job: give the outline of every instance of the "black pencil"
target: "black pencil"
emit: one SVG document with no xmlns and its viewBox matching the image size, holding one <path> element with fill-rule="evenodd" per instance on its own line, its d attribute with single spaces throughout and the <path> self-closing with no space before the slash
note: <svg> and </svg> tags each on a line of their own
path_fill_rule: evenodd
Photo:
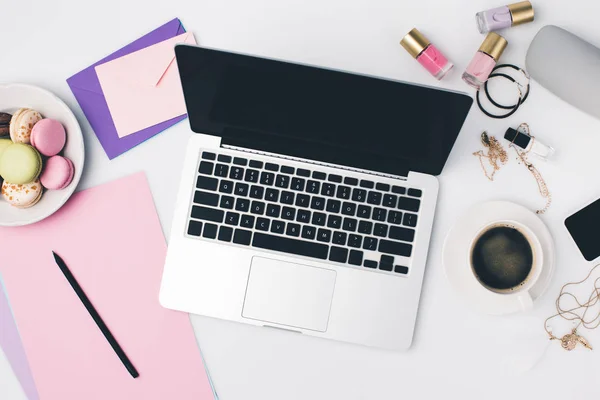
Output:
<svg viewBox="0 0 600 400">
<path fill-rule="evenodd" d="M 139 374 L 104 322 L 70 271 L 65 263 L 60 256 L 53 252 L 54 258 L 57 264 L 63 273 L 65 277 L 97 325 L 125 367 L 133 378 L 137 378 Z"/>
</svg>

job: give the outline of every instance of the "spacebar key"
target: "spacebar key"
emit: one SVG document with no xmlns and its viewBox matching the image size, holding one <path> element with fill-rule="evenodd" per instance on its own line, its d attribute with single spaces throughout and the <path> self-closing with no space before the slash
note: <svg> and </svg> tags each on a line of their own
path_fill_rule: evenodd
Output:
<svg viewBox="0 0 600 400">
<path fill-rule="evenodd" d="M 255 232 L 253 240 L 252 246 L 264 249 L 277 251 L 326 260 L 328 254 L 329 246 L 318 243 L 298 240 Z"/>
</svg>

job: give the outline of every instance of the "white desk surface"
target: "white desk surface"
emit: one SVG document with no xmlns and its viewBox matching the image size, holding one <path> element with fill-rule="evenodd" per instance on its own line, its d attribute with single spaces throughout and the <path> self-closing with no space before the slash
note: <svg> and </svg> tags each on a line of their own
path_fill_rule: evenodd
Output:
<svg viewBox="0 0 600 400">
<path fill-rule="evenodd" d="M 545 339 L 541 322 L 552 312 L 556 293 L 564 282 L 584 277 L 591 265 L 582 259 L 563 226 L 564 218 L 583 204 L 600 196 L 597 159 L 600 146 L 600 121 L 569 106 L 534 82 L 529 100 L 511 119 L 498 121 L 485 117 L 475 105 L 440 178 L 441 190 L 413 348 L 405 353 L 388 352 L 196 316 L 191 319 L 221 400 L 245 399 L 422 399 L 445 398 L 479 399 L 590 399 L 599 397 L 600 358 L 596 351 L 579 350 L 568 354 L 554 342 L 538 365 L 527 372 L 519 372 L 506 361 L 524 347 L 529 358 Z M 71 106 L 79 118 L 86 137 L 87 164 L 80 188 L 88 188 L 143 169 L 147 173 L 165 234 L 169 235 L 184 148 L 191 133 L 187 123 L 179 124 L 114 160 L 109 162 L 64 79 L 174 17 L 179 17 L 201 45 L 324 66 L 471 92 L 459 77 L 484 37 L 477 32 L 474 13 L 501 4 L 503 0 L 328 0 L 234 0 L 104 1 L 40 0 L 30 2 L 4 1 L 0 9 L 0 81 L 33 83 L 55 92 Z M 441 254 L 444 237 L 460 215 L 474 204 L 495 199 L 513 200 L 533 210 L 543 205 L 532 177 L 514 161 L 498 174 L 496 183 L 487 182 L 472 152 L 479 149 L 479 135 L 483 130 L 500 137 L 507 127 L 528 121 L 535 135 L 558 149 L 555 163 L 538 164 L 553 194 L 554 202 L 548 214 L 542 217 L 554 236 L 557 247 L 557 270 L 549 291 L 528 315 L 489 317 L 475 313 L 456 297 L 442 271 Z M 501 61 L 524 65 L 526 51 L 536 32 L 547 23 L 562 26 L 600 46 L 599 2 L 595 0 L 537 0 L 535 22 L 503 32 L 510 43 Z M 439 84 L 398 45 L 399 39 L 415 25 L 457 64 L 452 75 Z M 0 350 L 0 399 L 16 400 L 26 399 Z M 600 330 L 585 335 L 600 348 Z M 514 88 L 499 84 L 508 96 Z M 539 342 L 530 338 L 537 331 Z M 564 71 L 566 77 L 578 71 Z"/>
</svg>

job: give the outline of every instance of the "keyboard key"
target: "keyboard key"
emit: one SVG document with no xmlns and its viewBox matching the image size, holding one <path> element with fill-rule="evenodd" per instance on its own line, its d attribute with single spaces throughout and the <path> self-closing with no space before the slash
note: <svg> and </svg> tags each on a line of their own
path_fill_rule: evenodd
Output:
<svg viewBox="0 0 600 400">
<path fill-rule="evenodd" d="M 358 232 L 360 233 L 367 234 L 371 234 L 372 232 L 373 223 L 369 221 L 360 221 L 358 227 Z"/>
<path fill-rule="evenodd" d="M 200 164 L 199 169 L 199 173 L 201 174 L 212 175 L 213 173 L 214 165 L 212 162 L 202 161 Z"/>
<path fill-rule="evenodd" d="M 217 164 L 216 168 L 215 169 L 215 176 L 222 177 L 227 177 L 229 172 L 229 166 L 224 164 Z"/>
<path fill-rule="evenodd" d="M 233 229 L 229 227 L 225 226 L 221 226 L 219 230 L 218 239 L 218 240 L 228 242 L 230 242 L 232 238 L 233 233 Z"/>
<path fill-rule="evenodd" d="M 313 209 L 320 210 L 324 210 L 326 201 L 324 198 L 320 197 L 313 197 L 311 203 L 311 208 Z"/>
<path fill-rule="evenodd" d="M 244 197 L 248 195 L 249 187 L 249 185 L 244 183 L 239 182 L 235 184 L 235 189 L 234 191 L 237 196 L 241 196 Z"/>
<path fill-rule="evenodd" d="M 227 155 L 222 155 L 222 154 L 218 156 L 217 160 L 220 162 L 230 163 L 232 159 L 232 157 Z"/>
<path fill-rule="evenodd" d="M 342 208 L 342 214 L 350 216 L 354 216 L 356 211 L 356 204 L 347 202 L 344 202 Z"/>
<path fill-rule="evenodd" d="M 311 176 L 311 172 L 309 170 L 298 168 L 296 172 L 297 175 L 305 177 L 309 177 Z"/>
<path fill-rule="evenodd" d="M 357 186 L 358 184 L 358 179 L 350 177 L 345 177 L 344 182 L 345 184 L 353 186 Z"/>
<path fill-rule="evenodd" d="M 238 211 L 243 212 L 248 212 L 250 207 L 250 200 L 238 198 L 236 201 L 236 205 L 235 209 Z"/>
<path fill-rule="evenodd" d="M 384 253 L 393 254 L 408 257 L 410 257 L 412 250 L 412 245 L 400 242 L 396 242 L 383 239 L 381 239 L 379 245 L 379 249 L 378 247 L 379 252 Z"/>
<path fill-rule="evenodd" d="M 295 196 L 293 192 L 285 191 L 284 190 L 281 194 L 281 197 L 280 202 L 284 204 L 287 204 L 292 205 L 294 202 L 294 198 Z"/>
<path fill-rule="evenodd" d="M 295 214 L 296 210 L 292 208 L 288 207 L 283 207 L 281 217 L 286 220 L 291 220 L 292 222 L 295 218 Z"/>
<path fill-rule="evenodd" d="M 200 236 L 201 235 L 202 227 L 203 226 L 202 222 L 191 220 L 188 225 L 188 229 L 187 231 L 188 235 L 196 236 Z"/>
<path fill-rule="evenodd" d="M 327 226 L 334 229 L 340 229 L 341 227 L 342 221 L 342 217 L 334 215 L 329 215 L 328 218 Z"/>
<path fill-rule="evenodd" d="M 313 194 L 318 194 L 320 189 L 320 184 L 318 181 L 310 180 L 309 180 L 306 187 L 306 192 Z"/>
<path fill-rule="evenodd" d="M 366 237 L 364 240 L 363 244 L 363 248 L 364 250 L 375 251 L 377 250 L 378 239 L 371 237 Z"/>
<path fill-rule="evenodd" d="M 312 220 L 312 224 L 314 225 L 321 226 L 325 226 L 326 216 L 326 214 L 317 212 L 314 212 L 313 215 Z"/>
<path fill-rule="evenodd" d="M 350 253 L 348 263 L 352 265 L 354 265 L 361 266 L 363 261 L 363 252 L 361 251 L 355 250 L 351 250 Z"/>
<path fill-rule="evenodd" d="M 327 183 L 323 183 L 321 191 L 321 195 L 327 196 L 329 197 L 333 197 L 335 193 L 335 188 L 337 187 L 333 184 Z"/>
<path fill-rule="evenodd" d="M 233 209 L 235 200 L 234 197 L 228 196 L 223 195 L 222 197 L 221 195 L 220 208 L 229 209 Z"/>
<path fill-rule="evenodd" d="M 259 181 L 259 171 L 254 169 L 247 169 L 245 175 L 244 180 L 247 182 L 255 183 Z"/>
<path fill-rule="evenodd" d="M 328 255 L 329 246 L 319 243 L 271 235 L 257 232 L 254 235 L 252 246 L 264 249 L 278 251 L 286 253 L 326 260 Z"/>
<path fill-rule="evenodd" d="M 341 209 L 341 202 L 338 200 L 332 199 L 328 199 L 326 205 L 326 211 L 332 213 L 339 213 Z"/>
<path fill-rule="evenodd" d="M 381 269 L 381 265 L 393 265 L 394 261 L 394 257 L 393 256 L 385 255 L 381 255 L 380 262 L 380 267 Z M 387 270 L 390 270 L 391 272 L 391 268 Z"/>
<path fill-rule="evenodd" d="M 388 222 L 395 225 L 400 225 L 402 221 L 402 212 L 398 211 L 390 211 L 388 214 L 387 222 Z"/>
<path fill-rule="evenodd" d="M 329 181 L 338 183 L 342 183 L 343 178 L 342 177 L 342 176 L 334 174 L 329 174 L 328 179 Z"/>
<path fill-rule="evenodd" d="M 223 193 L 231 193 L 233 192 L 234 184 L 232 181 L 225 180 L 221 180 L 219 187 L 219 191 Z"/>
<path fill-rule="evenodd" d="M 247 160 L 247 159 L 236 157 L 234 157 L 233 162 L 233 164 L 244 166 L 246 166 L 248 161 Z"/>
<path fill-rule="evenodd" d="M 388 184 L 381 183 L 377 183 L 376 185 L 376 189 L 382 191 L 389 191 L 390 189 L 390 185 Z"/>
<path fill-rule="evenodd" d="M 375 205 L 380 205 L 382 196 L 382 194 L 378 192 L 372 191 L 368 192 L 367 203 Z"/>
<path fill-rule="evenodd" d="M 302 237 L 308 239 L 314 239 L 316 236 L 316 228 L 311 226 L 307 226 L 305 225 L 302 229 Z"/>
<path fill-rule="evenodd" d="M 298 193 L 296 197 L 296 206 L 306 208 L 308 208 L 310 204 L 310 196 L 303 194 Z"/>
<path fill-rule="evenodd" d="M 241 217 L 241 221 L 240 226 L 245 228 L 252 229 L 254 226 L 255 217 L 250 215 L 244 215 Z"/>
<path fill-rule="evenodd" d="M 356 219 L 348 218 L 344 218 L 343 227 L 343 229 L 349 231 L 353 232 L 356 230 L 358 221 Z"/>
<path fill-rule="evenodd" d="M 214 239 L 217 237 L 217 232 L 218 226 L 213 224 L 207 223 L 206 223 L 204 227 L 203 233 L 203 237 L 207 238 Z"/>
<path fill-rule="evenodd" d="M 287 236 L 292 236 L 296 237 L 300 236 L 301 226 L 298 224 L 293 223 L 289 223 L 287 226 L 286 233 Z"/>
<path fill-rule="evenodd" d="M 284 175 L 278 174 L 275 181 L 275 186 L 282 188 L 288 188 L 290 180 L 290 178 L 288 175 Z"/>
<path fill-rule="evenodd" d="M 262 172 L 261 174 L 260 183 L 263 185 L 271 186 L 274 184 L 275 174 L 268 172 Z"/>
<path fill-rule="evenodd" d="M 329 260 L 332 261 L 336 262 L 345 263 L 347 262 L 348 253 L 348 249 L 334 246 L 332 246 L 330 250 L 329 256 Z"/>
<path fill-rule="evenodd" d="M 294 177 L 291 181 L 291 187 L 290 185 L 291 190 L 298 191 L 304 191 L 305 184 L 305 180 L 301 178 L 299 178 Z"/>
<path fill-rule="evenodd" d="M 371 208 L 370 206 L 360 205 L 358 206 L 357 217 L 361 218 L 368 219 L 371 217 Z"/>
<path fill-rule="evenodd" d="M 271 227 L 271 232 L 276 233 L 283 234 L 285 230 L 285 223 L 282 221 L 273 221 Z"/>
<path fill-rule="evenodd" d="M 266 211 L 266 215 L 273 218 L 279 218 L 280 212 L 281 207 L 279 205 L 275 204 L 267 204 Z"/>
<path fill-rule="evenodd" d="M 297 219 L 296 217 L 297 222 L 306 223 L 310 223 L 311 212 L 307 210 L 301 210 L 303 209 L 299 210 L 298 209 L 297 215 Z"/>
<path fill-rule="evenodd" d="M 213 191 L 217 189 L 218 185 L 218 180 L 214 178 L 199 176 L 197 180 L 197 182 L 196 187 L 200 189 L 204 189 Z"/>
<path fill-rule="evenodd" d="M 264 231 L 268 231 L 269 229 L 270 224 L 270 220 L 266 218 L 258 217 L 256 220 L 256 229 L 259 230 Z"/>
<path fill-rule="evenodd" d="M 362 244 L 362 237 L 358 235 L 354 234 L 350 234 L 348 238 L 348 246 L 351 247 L 360 248 Z"/>
<path fill-rule="evenodd" d="M 251 213 L 254 214 L 263 215 L 265 208 L 265 203 L 257 201 L 252 201 L 251 208 Z"/>
<path fill-rule="evenodd" d="M 276 172 L 279 171 L 279 166 L 276 164 L 270 163 L 266 163 L 265 165 L 265 169 L 267 170 Z"/>
<path fill-rule="evenodd" d="M 393 269 L 393 263 L 380 263 L 379 265 L 379 269 L 385 271 L 392 271 Z"/>
<path fill-rule="evenodd" d="M 372 233 L 376 236 L 381 237 L 386 237 L 387 235 L 388 230 L 388 226 L 383 224 L 376 223 L 374 227 L 374 232 Z"/>
<path fill-rule="evenodd" d="M 338 198 L 345 199 L 349 199 L 351 194 L 351 188 L 347 186 L 340 185 L 339 187 L 338 185 L 336 197 Z"/>
<path fill-rule="evenodd" d="M 374 182 L 366 180 L 361 180 L 360 185 L 361 187 L 371 189 L 374 187 Z"/>
<path fill-rule="evenodd" d="M 419 211 L 420 204 L 420 200 L 412 198 L 406 197 L 400 197 L 398 203 L 398 208 L 404 210 L 408 211 L 417 212 Z"/>
<path fill-rule="evenodd" d="M 212 206 L 217 206 L 219 201 L 219 195 L 214 193 L 201 191 L 196 191 L 194 197 L 194 203 Z"/>
<path fill-rule="evenodd" d="M 405 194 L 406 192 L 406 188 L 404 187 L 396 186 L 392 186 L 392 192 L 398 194 Z"/>
<path fill-rule="evenodd" d="M 410 196 L 417 197 L 421 197 L 422 195 L 422 191 L 418 189 L 414 189 L 410 188 L 412 189 L 408 189 L 408 195 Z"/>
<path fill-rule="evenodd" d="M 402 227 L 391 227 L 389 234 L 389 237 L 392 239 L 404 241 L 409 242 L 413 242 L 415 236 L 415 232 L 413 229 L 409 229 Z"/>
<path fill-rule="evenodd" d="M 293 175 L 295 171 L 295 168 L 287 166 L 281 166 L 281 172 L 287 174 Z"/>
<path fill-rule="evenodd" d="M 264 188 L 260 186 L 254 185 L 252 185 L 249 193 L 250 197 L 256 199 L 262 199 L 263 197 L 264 192 Z"/>
<path fill-rule="evenodd" d="M 229 225 L 237 226 L 239 222 L 240 216 L 238 213 L 231 212 L 227 212 L 225 218 L 225 223 Z"/>
<path fill-rule="evenodd" d="M 383 197 L 383 201 L 382 205 L 386 207 L 393 208 L 395 208 L 397 203 L 397 196 L 392 194 L 385 194 Z"/>
<path fill-rule="evenodd" d="M 321 242 L 326 242 L 326 243 L 330 242 L 332 233 L 330 230 L 326 229 L 320 228 L 317 233 L 317 240 Z"/>
<path fill-rule="evenodd" d="M 231 179 L 238 180 L 242 180 L 243 178 L 244 173 L 244 169 L 240 167 L 231 167 L 229 177 Z"/>
<path fill-rule="evenodd" d="M 368 260 L 364 260 L 363 263 L 364 267 L 375 269 L 377 268 L 378 264 L 376 261 Z"/>
<path fill-rule="evenodd" d="M 353 201 L 358 202 L 365 202 L 367 195 L 367 194 L 366 190 L 357 188 L 356 187 L 353 191 L 352 198 Z"/>
<path fill-rule="evenodd" d="M 312 176 L 315 179 L 321 180 L 325 180 L 326 178 L 326 174 L 322 172 L 317 171 L 313 171 Z"/>
<path fill-rule="evenodd" d="M 347 235 L 345 232 L 340 232 L 338 231 L 333 233 L 333 237 L 332 242 L 335 244 L 343 246 L 346 245 Z"/>
<path fill-rule="evenodd" d="M 265 200 L 273 202 L 277 202 L 279 198 L 279 190 L 270 188 L 267 188 L 266 191 Z"/>
<path fill-rule="evenodd" d="M 405 266 L 396 265 L 394 268 L 394 272 L 402 274 L 407 274 L 408 272 L 408 268 Z"/>
<path fill-rule="evenodd" d="M 223 222 L 225 212 L 221 210 L 200 206 L 193 205 L 192 210 L 191 217 L 195 219 L 205 220 L 219 223 Z"/>
<path fill-rule="evenodd" d="M 416 214 L 406 213 L 404 214 L 403 225 L 411 227 L 416 227 L 418 218 Z"/>
<path fill-rule="evenodd" d="M 205 159 L 210 160 L 214 160 L 216 159 L 216 155 L 214 153 L 208 152 L 206 152 L 206 151 L 202 153 L 202 158 Z"/>
<path fill-rule="evenodd" d="M 387 212 L 385 209 L 380 208 L 376 208 L 373 210 L 373 214 L 372 219 L 373 219 L 377 221 L 384 221 L 386 220 Z"/>
<path fill-rule="evenodd" d="M 251 242 L 252 232 L 247 230 L 240 229 L 236 229 L 234 235 L 233 239 L 233 243 L 244 245 L 250 245 Z"/>
<path fill-rule="evenodd" d="M 259 168 L 259 169 L 263 167 L 263 162 L 254 160 L 250 160 L 249 162 L 249 166 L 252 168 Z"/>
</svg>

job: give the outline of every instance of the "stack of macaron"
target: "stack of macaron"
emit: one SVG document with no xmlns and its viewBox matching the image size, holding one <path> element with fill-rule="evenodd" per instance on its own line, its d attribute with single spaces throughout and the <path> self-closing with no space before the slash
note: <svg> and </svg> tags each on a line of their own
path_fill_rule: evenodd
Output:
<svg viewBox="0 0 600 400">
<path fill-rule="evenodd" d="M 44 188 L 50 190 L 59 190 L 65 188 L 72 182 L 74 174 L 74 166 L 70 160 L 60 155 L 66 144 L 67 136 L 64 128 L 61 123 L 53 119 L 45 118 L 37 111 L 27 108 L 21 108 L 13 115 L 0 112 L 0 173 L 1 193 L 3 198 L 12 205 L 18 208 L 30 208 L 39 202 L 42 196 Z"/>
</svg>

